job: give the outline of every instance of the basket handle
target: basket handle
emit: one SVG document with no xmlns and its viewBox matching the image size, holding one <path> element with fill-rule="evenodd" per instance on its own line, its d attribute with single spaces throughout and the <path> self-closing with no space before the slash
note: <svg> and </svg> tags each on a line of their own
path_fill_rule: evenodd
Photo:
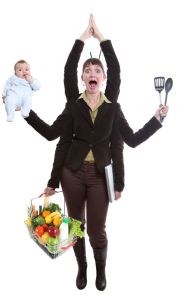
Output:
<svg viewBox="0 0 185 300">
<path fill-rule="evenodd" d="M 32 201 L 36 199 L 38 199 L 45 195 L 46 196 L 48 195 L 44 192 L 42 193 L 38 196 L 31 199 L 31 204 L 32 206 Z M 64 208 L 63 212 L 64 210 L 64 215 L 66 215 L 65 211 L 66 213 L 66 207 L 65 198 L 64 200 L 64 207 L 62 208 Z M 59 193 L 64 191 L 61 190 L 59 191 L 55 191 L 55 193 Z M 51 197 L 50 195 L 49 197 Z"/>
<path fill-rule="evenodd" d="M 61 249 L 62 250 L 66 250 L 72 246 L 76 244 L 76 241 L 74 241 L 72 242 L 66 246 L 62 246 Z"/>
</svg>

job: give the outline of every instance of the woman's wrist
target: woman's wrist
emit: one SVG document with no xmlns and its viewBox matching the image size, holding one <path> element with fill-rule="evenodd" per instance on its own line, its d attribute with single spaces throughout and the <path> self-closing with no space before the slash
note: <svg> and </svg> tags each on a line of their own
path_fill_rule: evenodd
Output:
<svg viewBox="0 0 185 300">
<path fill-rule="evenodd" d="M 107 40 L 102 34 L 98 34 L 97 39 L 98 39 L 100 43 L 106 40 Z"/>
<path fill-rule="evenodd" d="M 84 38 L 83 33 L 79 38 L 80 41 L 85 42 L 85 36 Z"/>
<path fill-rule="evenodd" d="M 156 113 L 154 116 L 160 123 L 160 116 Z"/>
</svg>

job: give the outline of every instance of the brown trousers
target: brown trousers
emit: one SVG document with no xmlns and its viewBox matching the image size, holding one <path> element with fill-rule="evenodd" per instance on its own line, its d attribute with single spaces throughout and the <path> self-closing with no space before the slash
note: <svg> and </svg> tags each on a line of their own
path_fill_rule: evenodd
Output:
<svg viewBox="0 0 185 300">
<path fill-rule="evenodd" d="M 81 220 L 83 223 L 86 218 L 87 233 L 89 237 L 90 243 L 93 248 L 102 248 L 106 247 L 108 242 L 107 237 L 105 230 L 105 225 L 108 208 L 109 204 L 107 190 L 106 186 L 105 175 L 98 173 L 97 169 L 95 164 L 90 162 L 84 162 L 82 166 L 78 171 L 74 172 L 66 168 L 63 168 L 62 177 L 62 187 L 68 211 L 69 216 L 76 219 Z"/>
</svg>

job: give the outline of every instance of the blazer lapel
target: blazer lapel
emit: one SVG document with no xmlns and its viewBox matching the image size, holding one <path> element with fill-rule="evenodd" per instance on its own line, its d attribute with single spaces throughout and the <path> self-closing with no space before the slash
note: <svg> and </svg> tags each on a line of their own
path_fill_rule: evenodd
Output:
<svg viewBox="0 0 185 300">
<path fill-rule="evenodd" d="M 92 121 L 88 105 L 83 101 L 79 101 L 81 102 L 77 102 L 77 106 L 79 110 L 83 116 L 88 122 L 91 126 L 95 126 L 94 125 Z"/>
<path fill-rule="evenodd" d="M 99 123 L 104 117 L 107 112 L 111 109 L 112 109 L 112 103 L 108 103 L 104 102 L 98 109 L 98 111 L 95 121 L 94 125 L 95 123 L 95 125 Z"/>
</svg>

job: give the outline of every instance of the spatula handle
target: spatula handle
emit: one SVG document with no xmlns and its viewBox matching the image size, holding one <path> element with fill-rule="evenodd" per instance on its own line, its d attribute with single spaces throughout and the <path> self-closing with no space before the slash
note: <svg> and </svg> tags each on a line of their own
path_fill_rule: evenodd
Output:
<svg viewBox="0 0 185 300">
<path fill-rule="evenodd" d="M 164 117 L 160 116 L 160 122 L 162 123 L 164 119 Z M 162 107 L 164 105 L 160 104 L 159 107 Z"/>
</svg>

